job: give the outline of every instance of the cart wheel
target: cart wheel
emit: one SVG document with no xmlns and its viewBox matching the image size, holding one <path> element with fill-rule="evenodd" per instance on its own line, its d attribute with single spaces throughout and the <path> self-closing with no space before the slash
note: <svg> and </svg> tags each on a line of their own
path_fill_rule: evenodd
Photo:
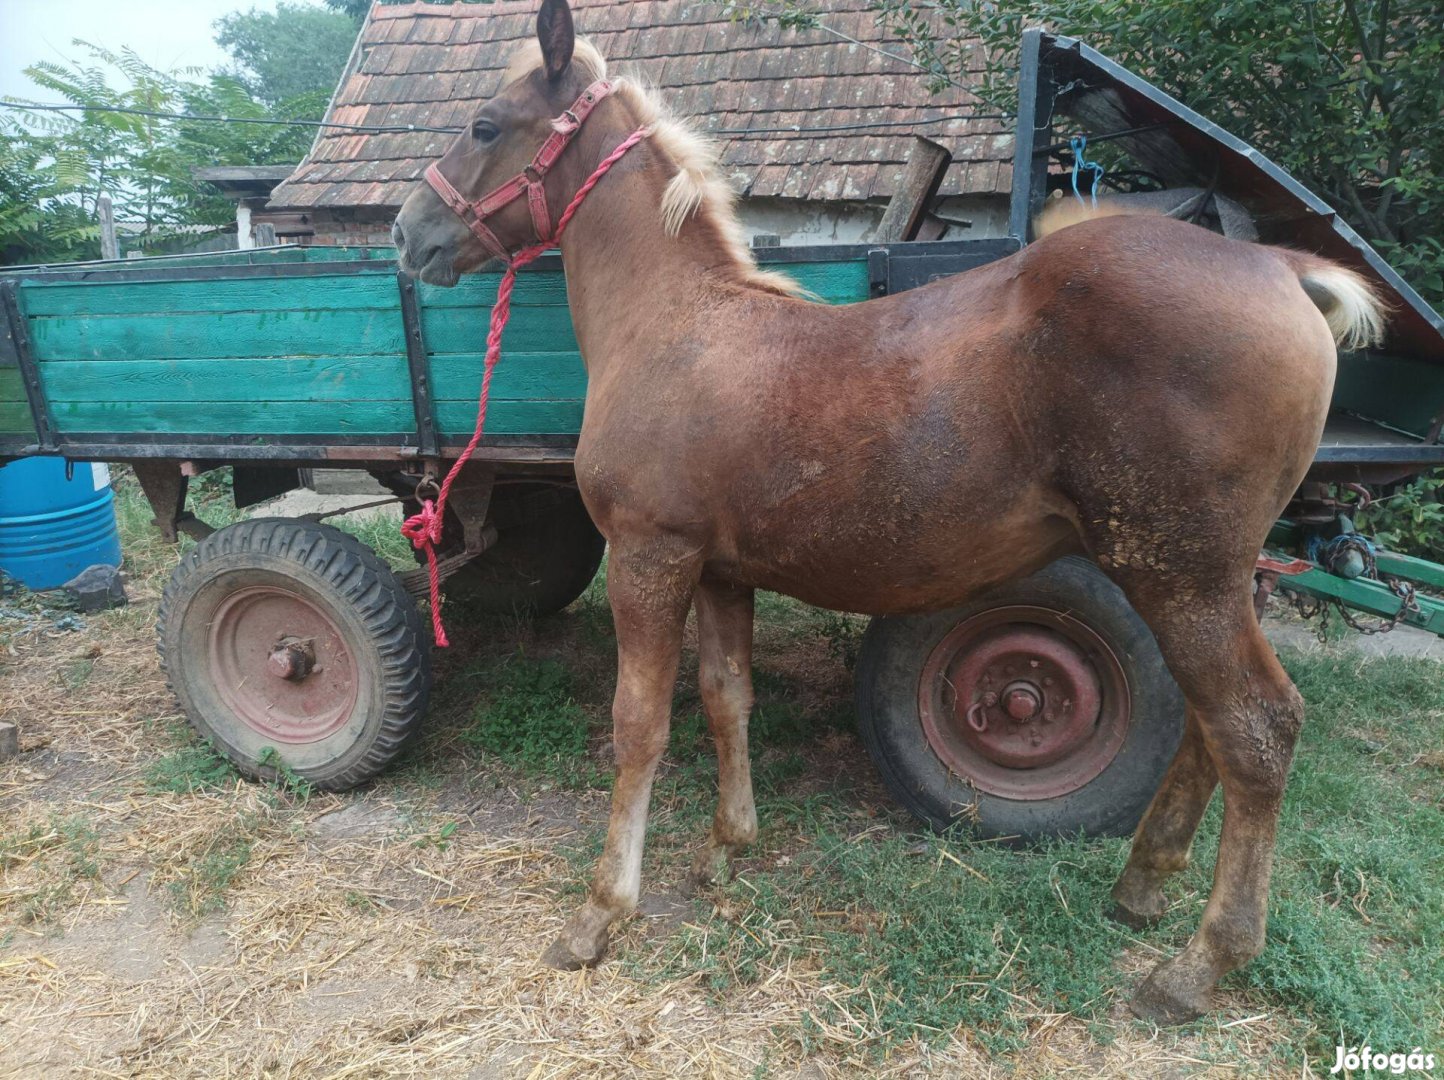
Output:
<svg viewBox="0 0 1444 1080">
<path fill-rule="evenodd" d="M 1124 835 L 1136 827 L 1180 741 L 1184 702 L 1147 627 L 1129 605 L 1120 589 L 1089 561 L 1069 557 L 962 608 L 923 616 L 874 619 L 863 640 L 857 666 L 857 703 L 863 740 L 890 791 L 910 812 L 939 831 L 961 820 L 983 837 L 1031 840 L 1064 835 Z"/>
<path fill-rule="evenodd" d="M 492 496 L 489 520 L 498 529 L 498 541 L 482 555 L 461 567 L 442 584 L 447 597 L 466 610 L 483 614 L 509 614 L 520 612 L 541 615 L 556 613 L 574 602 L 594 579 L 606 546 L 575 488 L 526 483 L 497 485 Z M 460 524 L 448 513 L 443 541 L 461 547 Z M 408 503 L 406 513 L 416 512 Z"/>
<path fill-rule="evenodd" d="M 160 602 L 158 646 L 167 679 L 193 726 L 250 779 L 271 778 L 277 761 L 320 789 L 345 790 L 379 773 L 398 753 L 420 725 L 430 685 L 430 650 L 416 606 L 389 567 L 359 540 L 331 526 L 281 519 L 254 519 L 223 528 L 196 545 L 175 570 Z"/>
</svg>

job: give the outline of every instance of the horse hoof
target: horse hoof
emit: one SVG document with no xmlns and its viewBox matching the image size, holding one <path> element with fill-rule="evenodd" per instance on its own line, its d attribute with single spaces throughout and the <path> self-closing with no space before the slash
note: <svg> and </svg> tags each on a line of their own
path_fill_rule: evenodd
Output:
<svg viewBox="0 0 1444 1080">
<path fill-rule="evenodd" d="M 680 890 L 685 897 L 692 898 L 714 885 L 727 883 L 730 875 L 730 866 L 726 851 L 703 849 L 696 857 L 681 885 Z"/>
<path fill-rule="evenodd" d="M 596 966 L 601 960 L 605 951 L 606 941 L 604 937 L 600 946 L 593 955 L 581 955 L 566 941 L 565 935 L 552 942 L 541 958 L 542 965 L 561 971 L 572 971 Z"/>
<path fill-rule="evenodd" d="M 1112 904 L 1107 912 L 1108 918 L 1136 930 L 1142 930 L 1156 925 L 1169 908 L 1169 902 L 1156 881 L 1135 874 L 1126 869 L 1111 891 Z"/>
<path fill-rule="evenodd" d="M 684 898 L 693 899 L 714 884 L 712 876 L 706 873 L 700 873 L 693 869 L 687 873 L 679 887 L 679 892 Z"/>
<path fill-rule="evenodd" d="M 1182 1025 L 1198 1019 L 1212 1009 L 1211 989 L 1200 991 L 1177 984 L 1182 981 L 1165 964 L 1149 975 L 1135 993 L 1129 1007 L 1136 1017 L 1163 1027 Z"/>
<path fill-rule="evenodd" d="M 1108 907 L 1106 914 L 1109 919 L 1135 930 L 1144 930 L 1156 926 L 1162 918 L 1163 911 L 1136 911 L 1116 901 Z M 1166 910 L 1166 902 L 1163 909 Z"/>
</svg>

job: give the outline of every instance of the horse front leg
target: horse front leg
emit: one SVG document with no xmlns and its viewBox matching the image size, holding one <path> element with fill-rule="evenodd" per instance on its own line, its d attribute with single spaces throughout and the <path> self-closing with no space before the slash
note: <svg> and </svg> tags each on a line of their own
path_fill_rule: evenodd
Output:
<svg viewBox="0 0 1444 1080">
<path fill-rule="evenodd" d="M 757 837 L 757 820 L 750 771 L 747 731 L 753 700 L 751 665 L 754 607 L 754 591 L 704 579 L 694 599 L 698 618 L 699 684 L 706 718 L 715 744 L 719 770 L 718 804 L 710 834 L 693 862 L 687 881 L 689 892 L 726 878 L 733 857 Z"/>
<path fill-rule="evenodd" d="M 686 617 L 697 575 L 685 552 L 660 549 L 657 544 L 630 550 L 613 545 L 608 560 L 608 595 L 614 616 L 618 645 L 618 678 L 613 707 L 616 773 L 607 838 L 585 902 L 572 916 L 543 957 L 544 964 L 567 971 L 596 964 L 604 954 L 611 924 L 636 908 L 640 895 L 641 863 L 651 790 L 657 766 L 668 742 L 671 706 Z"/>
</svg>

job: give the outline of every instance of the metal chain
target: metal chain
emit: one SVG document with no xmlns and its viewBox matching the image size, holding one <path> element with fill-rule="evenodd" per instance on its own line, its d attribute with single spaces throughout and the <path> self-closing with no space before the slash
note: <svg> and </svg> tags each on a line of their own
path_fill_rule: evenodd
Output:
<svg viewBox="0 0 1444 1080">
<path fill-rule="evenodd" d="M 1406 581 L 1389 577 L 1379 578 L 1400 600 L 1400 605 L 1392 617 L 1370 625 L 1360 622 L 1340 600 L 1330 597 L 1308 599 L 1304 593 L 1293 590 L 1281 583 L 1280 588 L 1289 593 L 1296 611 L 1303 620 L 1320 619 L 1316 633 L 1320 643 L 1326 642 L 1330 609 L 1337 609 L 1340 617 L 1348 627 L 1365 636 L 1392 632 L 1407 615 L 1420 611 L 1413 585 Z"/>
</svg>

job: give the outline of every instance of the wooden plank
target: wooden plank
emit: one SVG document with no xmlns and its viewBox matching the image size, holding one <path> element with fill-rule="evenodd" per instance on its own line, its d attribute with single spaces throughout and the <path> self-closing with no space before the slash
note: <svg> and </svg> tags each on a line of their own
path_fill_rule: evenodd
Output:
<svg viewBox="0 0 1444 1080">
<path fill-rule="evenodd" d="M 318 435 L 388 438 L 400 435 L 415 440 L 414 417 L 409 400 L 308 403 L 255 401 L 249 402 L 66 402 L 55 409 L 59 429 L 71 439 L 86 433 L 178 433 L 230 435 L 239 432 L 257 436 Z M 491 435 L 574 434 L 580 429 L 582 401 L 511 401 L 493 400 L 486 429 Z M 469 434 L 475 421 L 476 402 L 469 399 L 437 402 L 438 427 L 454 437 Z"/>
<path fill-rule="evenodd" d="M 410 387 L 405 358 L 392 356 L 216 359 L 164 359 L 148 361 L 50 361 L 40 365 L 47 397 L 54 402 L 252 401 L 261 396 L 273 401 L 408 400 Z"/>
<path fill-rule="evenodd" d="M 117 260 L 119 256 L 119 249 L 117 240 L 113 204 L 109 194 L 100 194 L 97 199 L 97 214 L 100 232 L 101 254 L 102 260 Z"/>
<path fill-rule="evenodd" d="M 342 310 L 398 308 L 394 279 L 391 275 L 350 274 L 301 278 L 219 279 L 204 281 L 138 281 L 112 284 L 81 282 L 49 283 L 32 278 L 21 287 L 29 317 L 57 317 L 158 314 L 167 317 L 178 314 L 224 312 L 273 312 L 283 310 Z"/>
<path fill-rule="evenodd" d="M 583 398 L 586 392 L 586 370 L 577 352 L 521 352 L 505 350 L 493 377 L 492 392 L 497 399 L 536 400 Z M 434 396 L 439 399 L 476 399 L 484 367 L 484 353 L 453 353 L 430 358 Z"/>
<path fill-rule="evenodd" d="M 0 367 L 0 433 L 34 435 L 34 429 L 20 371 L 15 367 Z"/>
<path fill-rule="evenodd" d="M 579 432 L 583 414 L 583 400 L 517 401 L 494 399 L 489 406 L 485 431 L 487 435 L 546 435 L 575 434 Z M 438 430 L 449 436 L 469 436 L 474 429 L 477 405 L 475 400 L 445 401 L 436 401 Z"/>
<path fill-rule="evenodd" d="M 418 295 L 424 308 L 484 308 L 489 310 L 494 300 L 501 278 L 500 274 L 467 274 L 453 287 L 443 287 L 418 283 Z M 541 306 L 567 307 L 565 276 L 561 271 L 547 270 L 519 273 L 512 301 L 512 308 Z"/>
<path fill-rule="evenodd" d="M 57 284 L 46 277 L 48 271 L 64 273 L 83 271 L 93 274 L 95 280 L 102 280 L 108 272 L 131 272 L 140 269 L 162 275 L 167 269 L 220 268 L 233 266 L 309 264 L 374 260 L 377 273 L 395 276 L 394 249 L 362 246 L 314 246 L 288 245 L 281 247 L 261 250 L 247 249 L 180 255 L 146 257 L 136 263 L 111 266 L 97 261 L 61 264 L 20 274 L 28 287 L 33 284 Z M 15 272 L 6 268 L 5 273 Z"/>
<path fill-rule="evenodd" d="M 564 307 L 514 307 L 503 338 L 503 364 L 514 354 L 578 350 L 568 310 Z M 449 353 L 472 353 L 484 349 L 490 310 L 479 308 L 423 308 L 421 314 L 423 331 L 428 350 L 434 356 Z"/>
<path fill-rule="evenodd" d="M 345 402 L 280 402 L 258 401 L 60 402 L 54 409 L 57 425 L 66 434 L 82 432 L 147 433 L 186 432 L 200 434 L 284 435 L 289 434 L 385 435 L 411 433 L 414 423 L 409 400 Z"/>
<path fill-rule="evenodd" d="M 186 314 L 163 317 L 119 316 L 85 318 L 42 318 L 30 320 L 31 341 L 38 361 L 69 360 L 151 360 L 185 358 L 389 355 L 405 356 L 404 330 L 397 309 Z"/>
<path fill-rule="evenodd" d="M 881 220 L 873 235 L 874 242 L 884 243 L 914 240 L 926 212 L 937 192 L 952 159 L 949 151 L 943 146 L 920 135 L 913 135 L 913 143 L 902 179 L 888 203 Z"/>
<path fill-rule="evenodd" d="M 774 264 L 765 268 L 783 271 L 823 301 L 834 304 L 859 302 L 870 298 L 866 260 L 856 261 Z"/>
</svg>

